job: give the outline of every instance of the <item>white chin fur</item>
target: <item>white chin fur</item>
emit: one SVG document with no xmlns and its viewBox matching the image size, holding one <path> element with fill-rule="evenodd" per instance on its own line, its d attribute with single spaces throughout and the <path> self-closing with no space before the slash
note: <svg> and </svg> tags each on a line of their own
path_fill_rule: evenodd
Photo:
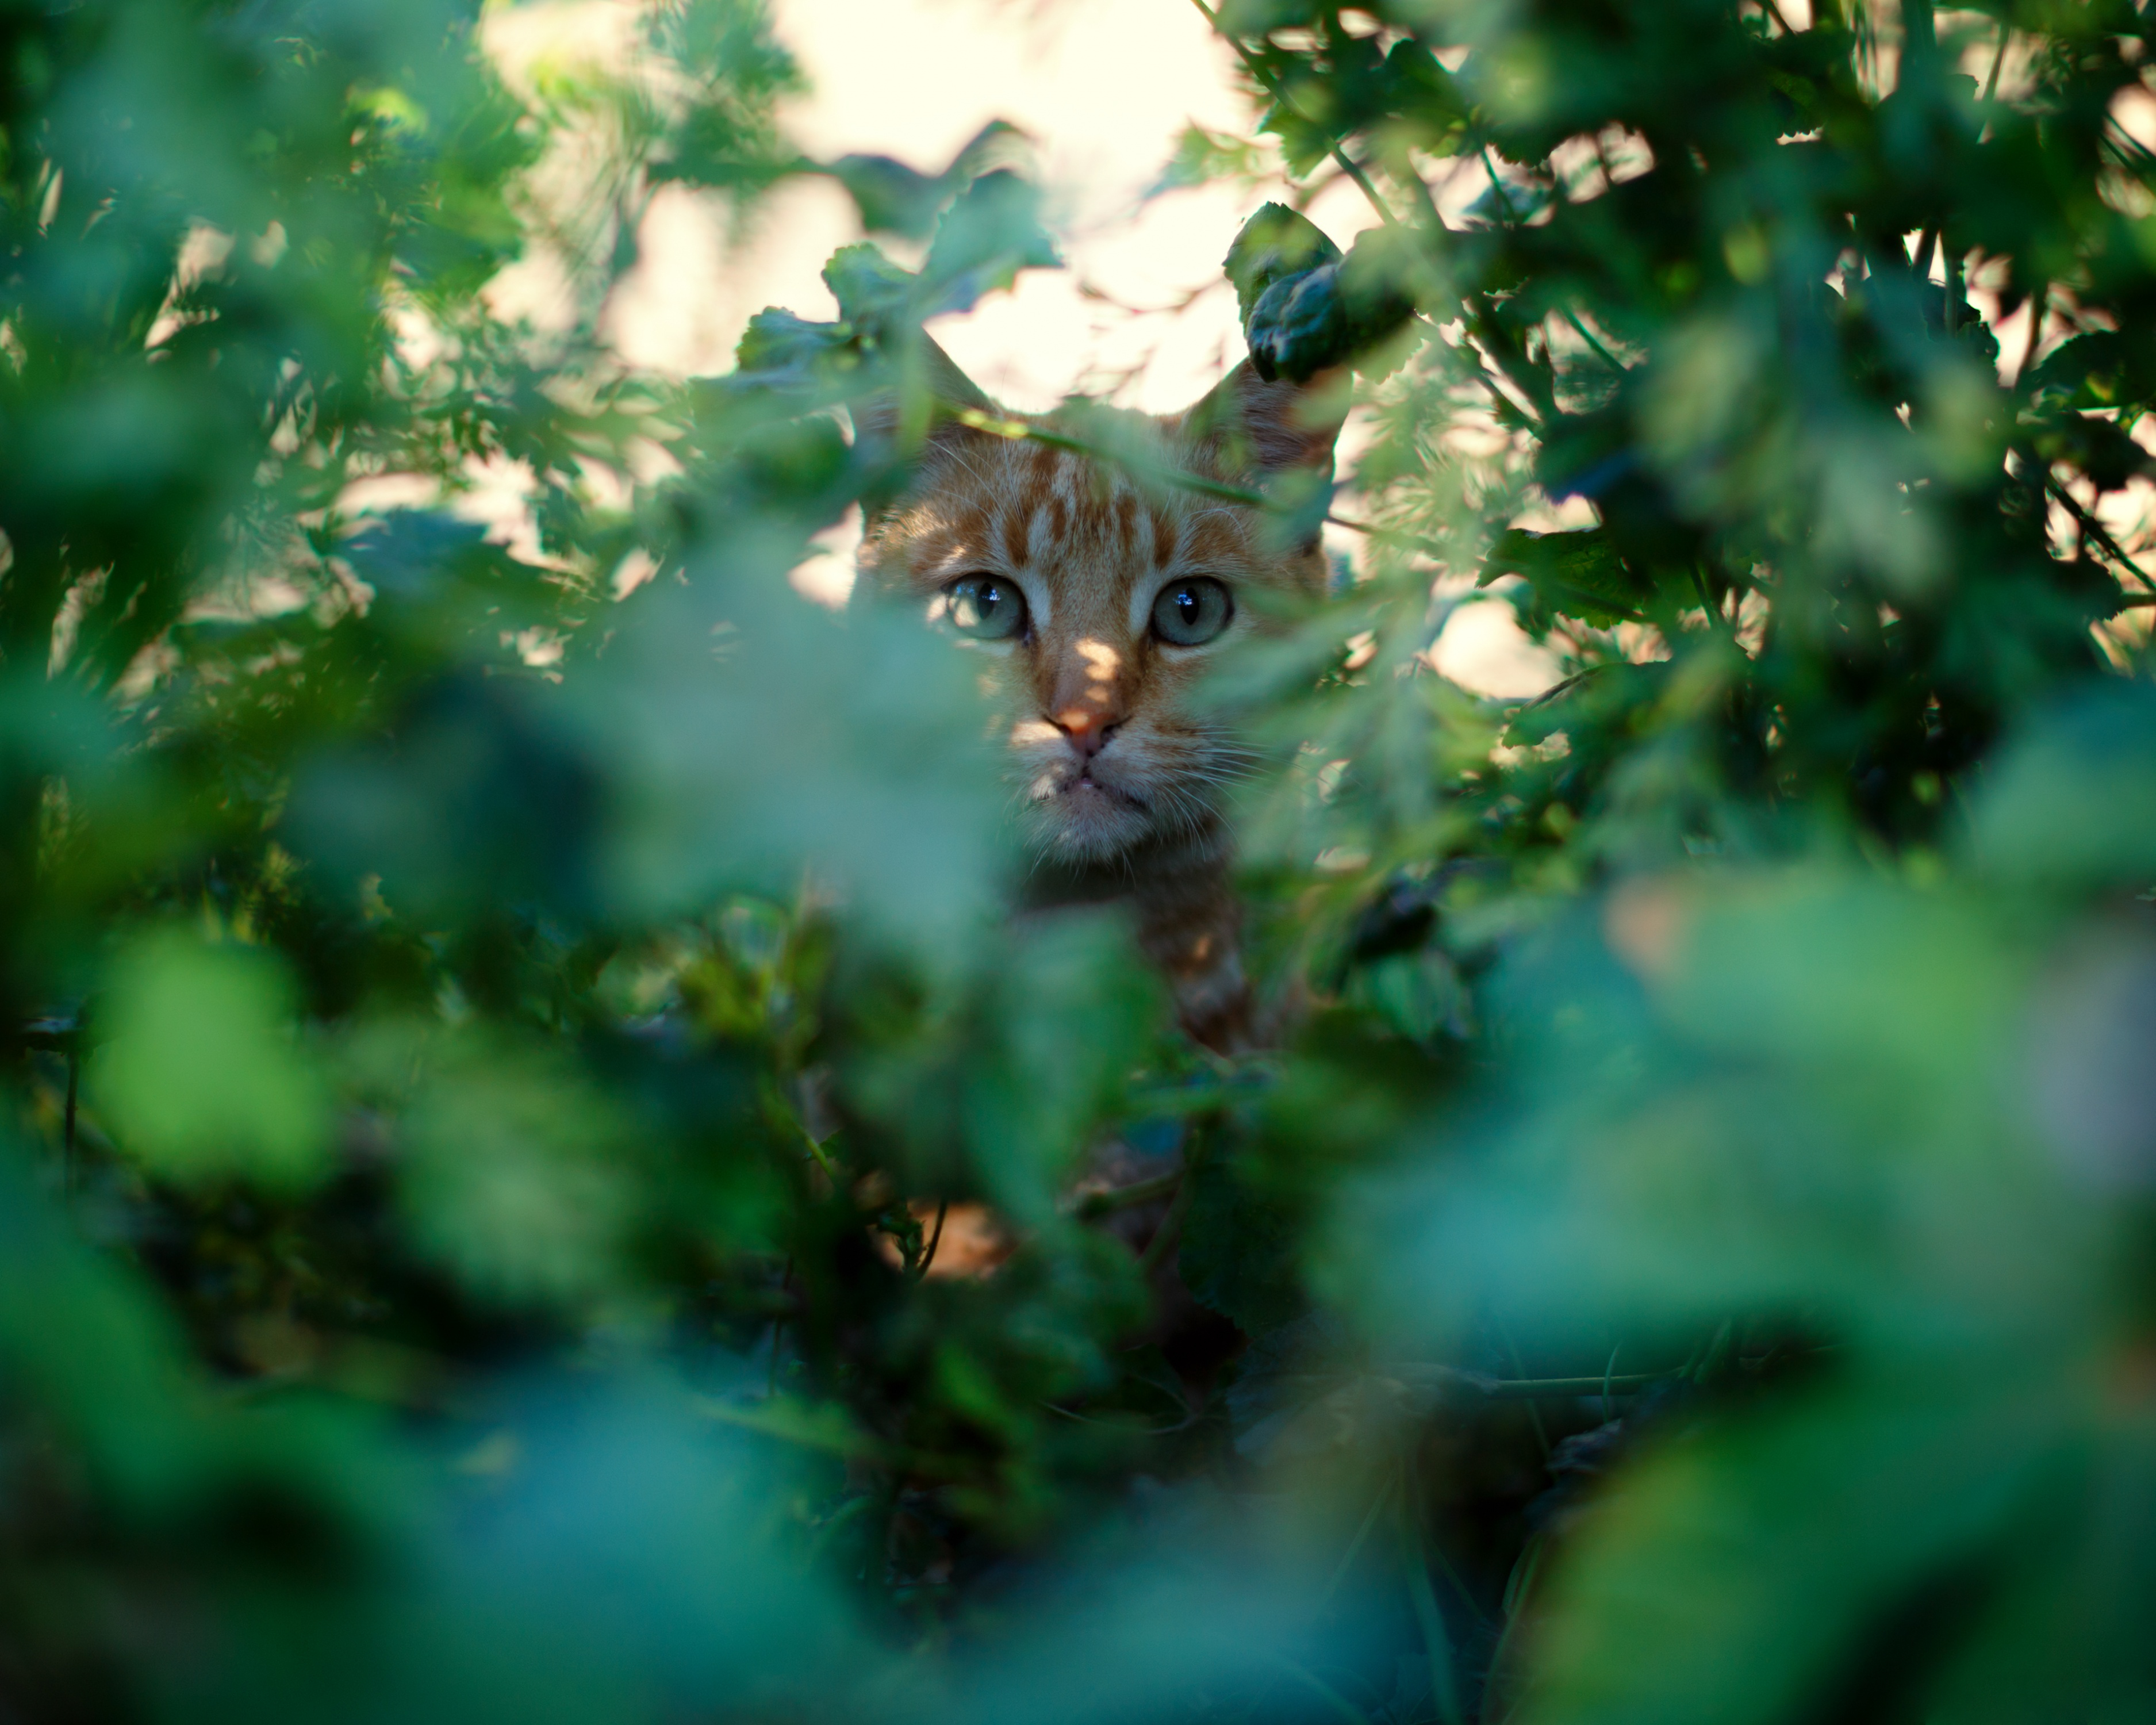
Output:
<svg viewBox="0 0 2156 1725">
<path fill-rule="evenodd" d="M 1106 860 L 1141 843 L 1152 835 L 1152 824 L 1149 812 L 1098 789 L 1051 785 L 1038 781 L 1030 788 L 1027 821 L 1041 848 L 1076 861 Z"/>
<path fill-rule="evenodd" d="M 1136 846 L 1151 834 L 1151 824 L 1143 812 L 1127 807 L 1101 809 L 1078 809 L 1051 805 L 1036 810 L 1039 829 L 1048 848 L 1067 857 L 1081 860 L 1102 860 Z"/>
</svg>

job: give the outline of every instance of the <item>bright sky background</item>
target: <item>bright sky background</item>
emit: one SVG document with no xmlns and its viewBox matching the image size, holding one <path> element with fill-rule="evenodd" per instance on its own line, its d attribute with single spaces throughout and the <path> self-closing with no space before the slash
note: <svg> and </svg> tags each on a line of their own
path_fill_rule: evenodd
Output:
<svg viewBox="0 0 2156 1725">
<path fill-rule="evenodd" d="M 1176 410 L 1200 397 L 1245 352 L 1221 261 L 1237 228 L 1265 193 L 1219 185 L 1149 195 L 1187 124 L 1246 135 L 1255 116 L 1235 79 L 1235 59 L 1186 0 L 773 0 L 776 28 L 808 77 L 810 94 L 787 105 L 782 123 L 808 154 L 827 159 L 850 151 L 884 153 L 936 172 L 990 119 L 1005 119 L 1031 136 L 1067 270 L 1028 272 L 1014 291 L 933 326 L 936 336 L 974 380 L 1009 408 L 1036 412 L 1079 389 L 1152 412 Z M 814 318 L 837 315 L 818 274 L 832 249 L 862 236 L 850 200 L 834 182 L 813 177 L 784 186 L 762 208 L 745 242 L 730 247 L 718 200 L 676 187 L 663 192 L 645 223 L 638 269 L 608 305 L 608 334 L 633 362 L 686 376 L 724 371 L 747 317 L 770 304 Z M 531 0 L 488 13 L 485 40 L 510 75 L 547 58 L 621 62 L 631 41 L 639 0 Z M 1447 675 L 1490 693 L 1530 694 L 1553 680 L 1549 660 L 1520 636 L 1504 605 L 1475 604 L 1457 610 L 1435 656 Z M 1342 246 L 1377 219 L 1352 186 L 1332 187 L 1309 213 Z M 835 598 L 850 579 L 850 547 L 835 539 L 826 558 L 796 583 Z M 539 270 L 504 285 L 503 300 L 542 319 L 549 283 Z"/>
</svg>

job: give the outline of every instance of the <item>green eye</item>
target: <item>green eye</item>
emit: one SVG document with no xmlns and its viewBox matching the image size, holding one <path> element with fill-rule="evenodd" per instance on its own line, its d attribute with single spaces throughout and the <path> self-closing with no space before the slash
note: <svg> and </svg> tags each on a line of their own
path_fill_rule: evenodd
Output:
<svg viewBox="0 0 2156 1725">
<path fill-rule="evenodd" d="M 1027 614 L 1025 603 L 1016 584 L 1002 578 L 988 575 L 968 575 L 946 587 L 947 615 L 959 633 L 974 639 L 1000 640 L 1016 637 L 1024 628 Z"/>
<path fill-rule="evenodd" d="M 1158 596 L 1152 611 L 1152 629 L 1163 641 L 1175 645 L 1194 646 L 1212 640 L 1224 630 L 1235 614 L 1231 595 L 1224 583 L 1209 578 L 1194 578 L 1170 583 Z"/>
</svg>

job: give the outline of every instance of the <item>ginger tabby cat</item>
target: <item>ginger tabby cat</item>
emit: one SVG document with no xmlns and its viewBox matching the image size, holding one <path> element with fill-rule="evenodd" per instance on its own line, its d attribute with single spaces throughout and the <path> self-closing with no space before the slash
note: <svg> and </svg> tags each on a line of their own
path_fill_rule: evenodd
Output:
<svg viewBox="0 0 2156 1725">
<path fill-rule="evenodd" d="M 1316 539 L 1289 547 L 1253 507 L 1137 480 L 1122 468 L 1041 443 L 968 429 L 947 409 L 968 406 L 1005 418 L 931 345 L 931 387 L 940 404 L 908 491 L 869 521 L 860 563 L 883 589 L 914 597 L 996 665 L 1014 772 L 1048 888 L 1066 897 L 1125 897 L 1133 905 L 1141 948 L 1170 982 L 1183 1024 L 1197 1040 L 1224 1053 L 1255 1042 L 1253 999 L 1239 953 L 1240 909 L 1229 880 L 1233 848 L 1220 794 L 1247 752 L 1190 706 L 1190 693 L 1223 647 L 1259 624 L 1256 591 L 1322 591 L 1327 571 Z M 1329 377 L 1304 386 L 1264 381 L 1245 362 L 1189 410 L 1155 418 L 1132 415 L 1127 429 L 1152 462 L 1248 488 L 1293 466 L 1329 478 L 1344 394 Z M 893 412 L 862 413 L 859 435 L 886 443 L 896 434 Z M 1052 413 L 1016 421 L 1050 431 L 1071 429 Z"/>
</svg>

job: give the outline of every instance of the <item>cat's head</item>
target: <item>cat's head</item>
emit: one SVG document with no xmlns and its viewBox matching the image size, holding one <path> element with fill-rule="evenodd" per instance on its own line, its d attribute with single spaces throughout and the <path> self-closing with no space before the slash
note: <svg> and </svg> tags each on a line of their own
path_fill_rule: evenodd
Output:
<svg viewBox="0 0 2156 1725">
<path fill-rule="evenodd" d="M 1277 524 L 1252 507 L 1137 476 L 1163 466 L 1248 489 L 1295 466 L 1328 477 L 1346 393 L 1335 379 L 1266 382 L 1245 363 L 1185 413 L 1118 423 L 1118 447 L 1142 455 L 1127 465 L 1096 460 L 1047 443 L 973 429 L 945 413 L 931 428 L 910 490 L 870 522 L 860 559 L 864 573 L 884 589 L 910 596 L 989 663 L 1007 713 L 1014 775 L 1037 841 L 1073 860 L 1109 860 L 1156 842 L 1208 837 L 1217 829 L 1220 794 L 1244 755 L 1233 739 L 1193 710 L 1191 690 L 1225 646 L 1260 624 L 1263 593 L 1322 591 L 1327 571 L 1317 541 L 1284 545 Z M 988 408 L 987 402 L 939 351 L 931 353 L 935 393 L 944 402 Z M 858 416 L 862 437 L 893 436 L 892 417 L 870 410 Z M 1020 421 L 1050 435 L 1085 431 L 1055 413 Z"/>
</svg>

